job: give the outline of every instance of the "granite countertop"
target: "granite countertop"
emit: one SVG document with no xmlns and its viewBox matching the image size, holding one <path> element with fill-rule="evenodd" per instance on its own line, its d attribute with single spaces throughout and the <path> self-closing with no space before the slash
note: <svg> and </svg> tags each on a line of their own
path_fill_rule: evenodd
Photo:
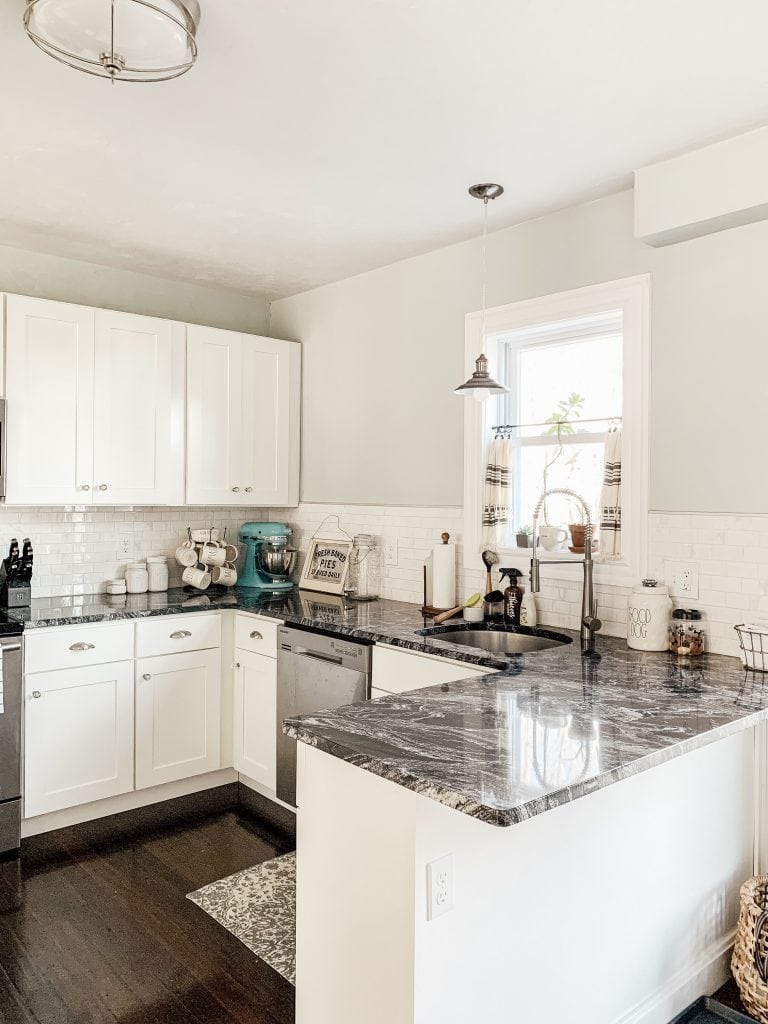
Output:
<svg viewBox="0 0 768 1024">
<path fill-rule="evenodd" d="M 266 595 L 235 588 L 222 594 L 194 593 L 178 588 L 159 594 L 36 599 L 31 608 L 5 611 L 0 629 L 14 630 L 220 610 L 240 610 L 337 635 L 347 635 L 502 671 L 286 721 L 288 734 L 370 772 L 495 826 L 509 826 L 768 719 L 768 675 L 745 671 L 738 659 L 709 655 L 687 662 L 667 653 L 645 654 L 628 650 L 623 640 L 598 635 L 595 656 L 582 656 L 576 634 L 564 629 L 575 641 L 565 647 L 504 657 L 418 634 L 427 624 L 415 605 L 383 600 L 370 603 L 347 603 L 343 598 L 294 590 L 288 594 Z"/>
</svg>

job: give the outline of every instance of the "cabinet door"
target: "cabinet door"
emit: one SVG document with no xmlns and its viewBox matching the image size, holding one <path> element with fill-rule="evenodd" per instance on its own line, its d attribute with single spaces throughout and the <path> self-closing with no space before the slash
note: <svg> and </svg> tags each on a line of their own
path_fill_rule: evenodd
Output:
<svg viewBox="0 0 768 1024">
<path fill-rule="evenodd" d="M 111 664 L 30 674 L 25 677 L 25 708 L 24 813 L 26 818 L 133 791 L 133 661 L 125 661 Z"/>
<path fill-rule="evenodd" d="M 7 411 L 7 503 L 12 504 L 90 504 L 92 493 L 94 314 L 90 308 L 12 295 L 7 297 L 6 351 Z"/>
<path fill-rule="evenodd" d="M 136 789 L 142 789 L 216 770 L 220 767 L 221 651 L 215 649 L 136 660 Z"/>
<path fill-rule="evenodd" d="M 243 339 L 242 382 L 244 397 L 242 408 L 242 489 L 238 496 L 243 505 L 273 506 L 297 505 L 298 501 L 300 387 L 300 346 L 296 343 L 246 335 Z"/>
<path fill-rule="evenodd" d="M 178 354 L 174 365 L 174 345 L 184 345 L 178 326 L 174 322 L 97 309 L 95 316 L 94 455 L 93 486 L 94 504 L 180 504 L 183 500 L 183 385 L 173 367 L 180 369 Z"/>
<path fill-rule="evenodd" d="M 190 325 L 187 333 L 187 504 L 238 505 L 246 484 L 241 478 L 242 450 L 242 335 L 227 331 Z"/>
<path fill-rule="evenodd" d="M 276 708 L 277 664 L 276 659 L 242 650 L 235 650 L 236 661 L 234 684 L 234 765 L 236 770 L 273 791 L 276 785 Z"/>
</svg>

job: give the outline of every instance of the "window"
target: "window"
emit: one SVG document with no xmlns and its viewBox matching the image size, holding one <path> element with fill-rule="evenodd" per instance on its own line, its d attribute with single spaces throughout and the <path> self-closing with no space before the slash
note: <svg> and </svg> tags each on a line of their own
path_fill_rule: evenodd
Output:
<svg viewBox="0 0 768 1024">
<path fill-rule="evenodd" d="M 599 567 L 598 579 L 622 585 L 643 575 L 647 512 L 647 412 L 649 277 L 640 277 L 487 310 L 485 339 L 480 337 L 481 319 L 477 313 L 467 316 L 466 355 L 469 366 L 482 350 L 488 356 L 493 374 L 510 388 L 510 392 L 481 404 L 466 400 L 465 527 L 467 567 L 474 566 L 480 545 L 484 471 L 494 426 L 506 425 L 511 448 L 511 521 L 501 550 L 523 562 L 527 554 L 517 548 L 516 533 L 532 524 L 533 509 L 544 489 L 569 488 L 585 497 L 596 523 L 603 476 L 605 442 L 610 426 L 622 424 L 622 561 Z M 564 496 L 549 498 L 541 522 L 564 527 L 579 520 L 578 504 Z M 567 578 L 581 570 L 567 566 L 549 569 L 549 575 Z M 565 549 L 549 557 L 570 557 Z"/>
</svg>

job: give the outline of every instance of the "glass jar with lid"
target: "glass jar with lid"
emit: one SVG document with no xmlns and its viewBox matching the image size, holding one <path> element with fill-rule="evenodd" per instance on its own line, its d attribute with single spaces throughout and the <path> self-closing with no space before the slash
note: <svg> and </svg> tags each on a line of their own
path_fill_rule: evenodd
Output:
<svg viewBox="0 0 768 1024">
<path fill-rule="evenodd" d="M 670 626 L 670 651 L 682 657 L 695 657 L 701 655 L 704 651 L 706 634 L 703 625 L 701 612 L 696 609 L 675 609 L 672 614 L 672 620 Z"/>
<path fill-rule="evenodd" d="M 376 600 L 379 596 L 381 572 L 381 558 L 375 536 L 367 534 L 358 534 L 353 537 L 353 546 L 349 556 L 349 567 L 345 587 L 345 595 L 352 600 L 361 601 L 369 601 Z"/>
<path fill-rule="evenodd" d="M 146 562 L 133 562 L 128 564 L 125 575 L 127 594 L 140 594 L 148 592 L 149 580 Z"/>
<path fill-rule="evenodd" d="M 163 592 L 168 590 L 169 586 L 169 573 L 166 556 L 152 556 L 147 559 L 148 585 L 149 592 Z"/>
</svg>

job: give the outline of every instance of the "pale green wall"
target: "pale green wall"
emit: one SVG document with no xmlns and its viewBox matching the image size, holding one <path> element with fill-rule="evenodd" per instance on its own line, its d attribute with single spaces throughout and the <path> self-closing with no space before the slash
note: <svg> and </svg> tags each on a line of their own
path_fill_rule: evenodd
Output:
<svg viewBox="0 0 768 1024">
<path fill-rule="evenodd" d="M 625 192 L 490 235 L 488 302 L 492 306 L 646 272 L 653 275 L 651 415 L 651 507 L 659 510 L 767 512 L 768 506 L 764 453 L 768 398 L 768 285 L 766 281 L 768 222 L 751 225 L 657 250 L 633 240 L 633 193 Z M 451 505 L 462 502 L 462 401 L 451 393 L 463 376 L 464 315 L 480 306 L 480 241 L 476 239 L 271 304 L 270 334 L 304 342 L 302 499 L 316 501 Z"/>
<path fill-rule="evenodd" d="M 70 259 L 0 246 L 0 292 L 8 292 L 142 314 L 259 334 L 266 333 L 268 301 L 263 297 L 170 280 Z"/>
</svg>

